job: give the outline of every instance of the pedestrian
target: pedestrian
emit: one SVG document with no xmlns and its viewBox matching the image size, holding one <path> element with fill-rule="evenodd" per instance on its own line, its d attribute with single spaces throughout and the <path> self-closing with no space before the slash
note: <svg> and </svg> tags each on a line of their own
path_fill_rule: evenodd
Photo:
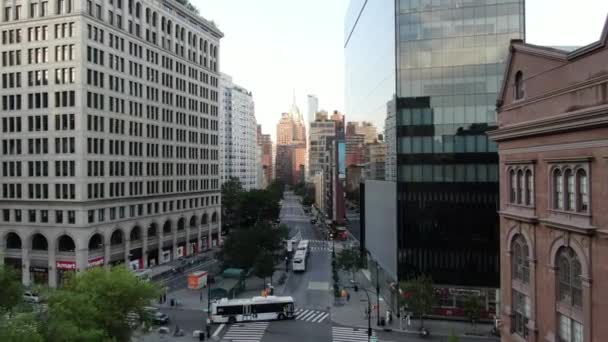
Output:
<svg viewBox="0 0 608 342">
<path fill-rule="evenodd" d="M 202 304 L 203 300 L 203 292 L 201 289 L 200 294 L 200 301 Z"/>
<path fill-rule="evenodd" d="M 347 301 L 350 301 L 350 294 L 351 293 L 347 292 L 347 297 L 346 295 Z"/>
</svg>

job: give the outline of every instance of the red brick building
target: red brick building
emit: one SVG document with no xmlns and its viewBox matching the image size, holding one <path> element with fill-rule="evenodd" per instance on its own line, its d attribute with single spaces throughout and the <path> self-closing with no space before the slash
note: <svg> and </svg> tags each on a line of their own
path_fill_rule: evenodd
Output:
<svg viewBox="0 0 608 342">
<path fill-rule="evenodd" d="M 498 104 L 498 129 L 489 134 L 497 142 L 500 159 L 500 195 L 501 329 L 502 341 L 545 341 L 602 342 L 608 340 L 608 209 L 608 20 L 600 41 L 569 53 L 549 48 L 513 41 Z"/>
</svg>

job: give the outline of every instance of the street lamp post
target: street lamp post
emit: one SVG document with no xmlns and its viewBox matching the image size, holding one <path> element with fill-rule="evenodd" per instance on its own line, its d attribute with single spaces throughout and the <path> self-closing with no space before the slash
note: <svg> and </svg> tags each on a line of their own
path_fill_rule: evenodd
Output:
<svg viewBox="0 0 608 342">
<path fill-rule="evenodd" d="M 379 271 L 378 264 L 376 261 L 376 286 L 377 304 L 377 325 L 380 326 L 380 316 L 379 297 L 379 290 L 380 292 L 379 285 Z"/>
<path fill-rule="evenodd" d="M 362 288 L 366 294 L 368 301 L 367 319 L 368 321 L 368 334 L 367 332 L 368 338 L 368 342 L 372 341 L 371 340 L 372 333 L 371 322 L 371 301 L 369 293 L 369 290 L 365 288 Z M 350 287 L 348 288 L 353 288 L 354 290 L 354 287 Z"/>
</svg>

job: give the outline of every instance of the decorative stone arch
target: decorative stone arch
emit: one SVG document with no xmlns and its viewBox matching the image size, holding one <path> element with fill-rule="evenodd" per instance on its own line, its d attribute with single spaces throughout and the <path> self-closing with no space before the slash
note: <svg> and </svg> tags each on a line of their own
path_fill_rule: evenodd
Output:
<svg viewBox="0 0 608 342">
<path fill-rule="evenodd" d="M 581 266 L 581 277 L 585 280 L 590 281 L 591 279 L 590 265 L 588 257 L 589 253 L 587 253 L 586 248 L 580 244 L 580 242 L 575 239 L 572 239 L 571 233 L 565 233 L 555 239 L 551 244 L 549 256 L 549 267 L 553 270 L 557 269 L 556 261 L 557 255 L 559 251 L 562 247 L 569 247 L 573 249 L 579 259 Z"/>
<path fill-rule="evenodd" d="M 116 227 L 111 231 L 110 236 L 108 240 L 111 246 L 117 245 L 121 245 L 125 243 L 125 233 L 123 229 L 119 227 Z"/>
<path fill-rule="evenodd" d="M 157 222 L 155 221 L 153 221 L 146 225 L 145 232 L 146 236 L 149 237 L 151 236 L 156 237 L 159 235 L 159 226 Z M 154 232 L 154 234 L 150 236 L 150 232 Z"/>
<path fill-rule="evenodd" d="M 136 2 L 135 5 L 135 16 L 136 18 L 140 18 L 141 10 L 141 6 L 140 2 Z"/>
<path fill-rule="evenodd" d="M 183 216 L 182 216 L 178 219 L 177 224 L 176 231 L 180 231 L 185 230 L 186 226 L 186 218 Z"/>
<path fill-rule="evenodd" d="M 220 222 L 218 220 L 218 213 L 217 211 L 213 211 L 211 217 L 211 223 L 216 223 Z"/>
<path fill-rule="evenodd" d="M 4 233 L 2 237 L 2 241 L 5 245 L 5 248 L 10 249 L 22 249 L 24 246 L 24 239 L 17 232 L 13 230 L 9 230 Z"/>
<path fill-rule="evenodd" d="M 141 227 L 141 225 L 136 223 L 131 229 L 129 232 L 129 241 L 141 241 L 143 238 L 143 230 Z"/>
<path fill-rule="evenodd" d="M 58 235 L 55 239 L 56 244 L 56 248 L 58 252 L 73 252 L 75 253 L 78 247 L 77 242 L 78 240 L 74 238 L 71 234 L 66 232 L 62 232 L 62 233 Z M 74 248 L 70 248 L 68 247 L 73 247 Z M 70 244 L 71 241 L 71 246 Z"/>
<path fill-rule="evenodd" d="M 511 255 L 512 251 L 511 248 L 513 241 L 518 235 L 522 235 L 525 241 L 528 246 L 528 254 L 531 262 L 535 260 L 535 252 L 534 248 L 533 241 L 528 230 L 523 228 L 522 223 L 518 222 L 509 228 L 506 241 L 507 243 L 506 250 L 508 255 Z"/>
<path fill-rule="evenodd" d="M 51 246 L 57 246 L 52 244 L 54 240 L 46 234 L 45 234 L 37 230 L 32 232 L 26 237 L 28 238 L 24 240 L 27 245 L 27 247 L 33 250 L 44 250 L 48 251 Z M 75 239 L 71 238 L 75 241 Z M 55 242 L 57 242 L 55 238 Z"/>
<path fill-rule="evenodd" d="M 168 218 L 165 222 L 162 227 L 162 231 L 163 235 L 168 234 L 172 234 L 173 232 L 172 222 L 171 219 Z"/>
<path fill-rule="evenodd" d="M 201 216 L 201 225 L 204 225 L 209 224 L 209 216 L 207 212 L 204 212 Z"/>
<path fill-rule="evenodd" d="M 89 252 L 94 251 L 99 249 L 103 249 L 106 240 L 105 235 L 100 232 L 96 231 L 94 232 L 88 236 L 87 241 L 88 248 Z"/>
<path fill-rule="evenodd" d="M 196 215 L 197 214 L 193 214 L 190 219 L 189 223 L 189 227 L 192 228 L 197 228 L 198 219 Z"/>
<path fill-rule="evenodd" d="M 157 14 L 154 10 L 152 13 L 152 26 L 155 27 L 156 27 L 157 23 Z"/>
</svg>

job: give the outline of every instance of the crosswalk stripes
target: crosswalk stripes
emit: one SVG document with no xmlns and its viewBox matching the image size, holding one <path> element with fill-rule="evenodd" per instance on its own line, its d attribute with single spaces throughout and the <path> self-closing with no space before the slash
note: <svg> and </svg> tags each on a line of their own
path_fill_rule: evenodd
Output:
<svg viewBox="0 0 608 342">
<path fill-rule="evenodd" d="M 313 323 L 321 323 L 329 317 L 329 313 L 322 311 L 315 310 L 309 309 L 304 309 L 300 308 L 295 310 L 296 320 L 306 321 Z"/>
<path fill-rule="evenodd" d="M 368 342 L 367 329 L 361 329 L 346 327 L 338 327 L 334 326 L 332 329 L 332 342 Z M 373 332 L 371 336 L 375 336 L 375 332 Z"/>
<path fill-rule="evenodd" d="M 310 251 L 324 251 L 328 252 L 331 251 L 332 247 L 330 242 L 325 240 L 309 240 L 309 247 Z"/>
<path fill-rule="evenodd" d="M 230 340 L 236 342 L 260 342 L 270 322 L 252 322 L 250 323 L 240 323 L 231 325 L 228 330 L 221 339 Z"/>
</svg>

